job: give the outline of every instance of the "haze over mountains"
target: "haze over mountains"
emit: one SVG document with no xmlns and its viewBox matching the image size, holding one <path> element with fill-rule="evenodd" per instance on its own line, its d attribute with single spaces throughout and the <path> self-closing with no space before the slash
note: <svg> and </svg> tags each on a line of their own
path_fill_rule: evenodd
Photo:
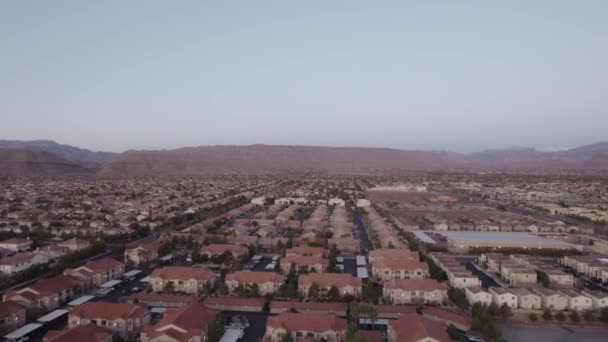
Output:
<svg viewBox="0 0 608 342">
<path fill-rule="evenodd" d="M 121 153 L 97 152 L 45 140 L 31 141 L 0 141 L 0 176 L 55 176 L 87 174 L 103 176 L 150 176 L 195 175 L 225 173 L 248 173 L 301 171 L 356 172 L 397 169 L 410 170 L 436 170 L 440 169 L 461 170 L 542 170 L 551 171 L 564 169 L 581 170 L 608 170 L 608 143 L 601 143 L 555 152 L 543 152 L 530 148 L 491 150 L 469 154 L 450 152 L 402 150 L 382 148 L 291 146 L 266 145 L 186 147 L 172 150 L 154 151 L 129 151 Z"/>
</svg>

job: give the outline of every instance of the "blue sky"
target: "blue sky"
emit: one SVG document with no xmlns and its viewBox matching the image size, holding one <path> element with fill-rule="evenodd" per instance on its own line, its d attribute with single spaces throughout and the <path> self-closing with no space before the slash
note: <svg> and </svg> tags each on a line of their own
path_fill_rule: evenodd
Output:
<svg viewBox="0 0 608 342">
<path fill-rule="evenodd" d="M 217 144 L 281 144 L 390 147 L 408 149 L 471 151 L 512 146 L 571 147 L 608 140 L 608 1 L 509 1 L 502 3 L 483 1 L 44 1 L 0 1 L 0 139 L 51 139 L 96 150 L 154 149 Z"/>
</svg>

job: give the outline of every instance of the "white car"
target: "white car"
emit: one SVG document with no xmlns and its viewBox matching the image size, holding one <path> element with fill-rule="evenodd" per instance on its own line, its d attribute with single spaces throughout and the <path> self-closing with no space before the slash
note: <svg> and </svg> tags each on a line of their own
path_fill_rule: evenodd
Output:
<svg viewBox="0 0 608 342">
<path fill-rule="evenodd" d="M 114 288 L 102 288 L 97 291 L 97 294 L 102 295 L 106 295 L 114 290 L 112 289 Z"/>
</svg>

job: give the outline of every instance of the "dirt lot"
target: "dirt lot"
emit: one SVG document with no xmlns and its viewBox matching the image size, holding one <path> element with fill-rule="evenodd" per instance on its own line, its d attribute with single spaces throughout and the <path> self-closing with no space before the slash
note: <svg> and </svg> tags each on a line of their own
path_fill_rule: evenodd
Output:
<svg viewBox="0 0 608 342">
<path fill-rule="evenodd" d="M 448 197 L 437 193 L 431 192 L 410 192 L 388 191 L 369 191 L 367 194 L 368 198 L 373 202 L 378 203 L 387 203 L 391 202 L 413 204 L 418 204 L 429 203 L 435 201 L 440 201 L 443 199 L 447 199 Z M 449 197 L 455 200 L 455 198 Z"/>
<path fill-rule="evenodd" d="M 427 215 L 436 215 L 451 221 L 457 221 L 465 218 L 475 222 L 485 219 L 491 218 L 501 220 L 519 220 L 523 221 L 527 218 L 522 215 L 511 212 L 505 212 L 489 208 L 460 206 L 453 206 L 450 208 L 445 207 L 441 209 L 435 207 L 431 209 L 394 209 L 389 212 L 397 218 L 410 219 L 421 218 Z"/>
</svg>

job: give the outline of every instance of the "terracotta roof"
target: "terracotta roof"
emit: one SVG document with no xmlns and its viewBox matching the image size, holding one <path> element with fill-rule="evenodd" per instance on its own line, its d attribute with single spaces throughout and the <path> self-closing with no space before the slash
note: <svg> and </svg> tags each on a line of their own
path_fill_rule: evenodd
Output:
<svg viewBox="0 0 608 342">
<path fill-rule="evenodd" d="M 58 331 L 54 330 L 48 331 L 43 338 L 43 342 L 63 342 L 84 341 L 99 342 L 106 341 L 109 336 L 112 336 L 112 332 L 105 328 L 92 324 L 87 325 L 80 325 L 71 329 Z"/>
<path fill-rule="evenodd" d="M 89 242 L 85 240 L 75 238 L 71 238 L 73 239 L 66 240 L 59 243 L 57 244 L 60 245 L 85 245 L 89 244 Z"/>
<path fill-rule="evenodd" d="M 126 249 L 124 253 L 127 254 L 142 249 L 149 251 L 158 251 L 158 250 L 160 246 L 160 242 L 154 241 L 149 243 L 148 243 L 137 246 L 133 248 Z"/>
<path fill-rule="evenodd" d="M 148 338 L 155 338 L 164 335 L 168 335 L 180 341 L 184 341 L 188 340 L 194 336 L 201 336 L 203 331 L 211 320 L 217 315 L 217 312 L 206 308 L 202 303 L 197 302 L 178 309 L 173 309 L 167 310 L 162 319 L 153 326 L 145 326 L 142 332 L 148 335 Z"/>
<path fill-rule="evenodd" d="M 214 276 L 214 272 L 208 269 L 190 267 L 174 266 L 167 266 L 159 269 L 155 269 L 150 276 L 152 278 L 159 278 L 167 280 L 176 279 L 183 279 L 181 280 L 193 279 L 207 281 L 211 280 Z"/>
<path fill-rule="evenodd" d="M 305 246 L 301 247 L 297 247 L 291 248 L 286 250 L 286 256 L 293 255 L 317 255 L 322 256 L 327 252 L 324 248 L 320 247 L 310 247 Z"/>
<path fill-rule="evenodd" d="M 86 319 L 101 319 L 114 320 L 120 318 L 142 318 L 147 314 L 147 310 L 140 306 L 129 304 L 102 302 L 89 302 L 81 305 L 77 306 L 70 312 L 70 316 L 80 317 Z"/>
<path fill-rule="evenodd" d="M 468 291 L 474 294 L 484 292 L 484 293 L 488 293 L 488 292 L 485 288 L 478 286 L 473 286 L 471 287 L 467 287 L 465 291 Z"/>
<path fill-rule="evenodd" d="M 287 309 L 285 310 L 295 309 L 299 311 L 321 311 L 346 312 L 348 309 L 348 304 L 344 303 L 327 302 L 323 303 L 317 302 L 305 302 L 283 301 L 270 301 L 270 309 Z"/>
<path fill-rule="evenodd" d="M 417 269 L 428 270 L 428 264 L 424 262 L 421 262 L 417 260 L 397 259 L 380 259 L 374 261 L 372 267 L 378 269 L 404 270 L 413 270 Z"/>
<path fill-rule="evenodd" d="M 209 297 L 205 298 L 204 303 L 207 307 L 219 305 L 222 306 L 234 306 L 236 307 L 241 306 L 252 307 L 256 307 L 262 308 L 266 302 L 264 298 L 253 298 L 231 297 L 220 296 L 218 297 Z"/>
<path fill-rule="evenodd" d="M 95 272 L 106 271 L 112 269 L 118 268 L 124 266 L 124 264 L 110 257 L 106 257 L 101 259 L 88 261 L 83 267 L 85 267 Z M 81 268 L 76 268 L 79 269 Z"/>
<path fill-rule="evenodd" d="M 71 276 L 67 275 L 59 275 L 54 277 L 45 279 L 38 280 L 37 282 L 26 288 L 29 288 L 41 293 L 58 293 L 67 289 L 73 288 L 81 284 L 81 281 Z"/>
<path fill-rule="evenodd" d="M 465 326 L 470 327 L 472 321 L 472 317 L 468 316 L 455 312 L 430 306 L 427 306 L 423 312 L 423 316 L 444 321 L 447 324 L 452 323 L 459 324 Z"/>
<path fill-rule="evenodd" d="M 268 282 L 275 283 L 279 283 L 279 284 L 283 282 L 283 277 L 277 273 L 271 272 L 256 272 L 240 271 L 235 272 L 227 274 L 225 280 L 226 282 L 231 281 L 236 281 L 240 283 L 264 283 Z"/>
<path fill-rule="evenodd" d="M 356 288 L 360 288 L 362 286 L 362 282 L 360 278 L 355 277 L 350 274 L 338 273 L 312 273 L 305 275 L 300 275 L 298 278 L 298 285 L 312 285 L 312 283 L 316 283 L 319 287 L 324 288 L 328 287 L 335 286 L 339 288 L 346 286 L 351 286 Z"/>
<path fill-rule="evenodd" d="M 22 310 L 25 311 L 25 307 L 18 303 L 13 301 L 7 300 L 9 301 L 6 301 L 0 302 L 0 318 L 4 318 L 9 317 L 17 313 Z"/>
<path fill-rule="evenodd" d="M 408 314 L 410 315 L 405 315 L 398 319 L 389 321 L 389 327 L 395 332 L 396 336 L 395 342 L 417 342 L 426 338 L 431 338 L 439 342 L 447 342 L 451 341 L 446 331 L 447 325 L 444 323 L 429 319 L 416 314 Z"/>
<path fill-rule="evenodd" d="M 407 260 L 407 259 L 419 261 L 419 257 L 417 252 L 406 249 L 376 249 L 369 252 L 368 256 L 370 260 L 374 259 L 396 259 Z"/>
<path fill-rule="evenodd" d="M 433 279 L 394 279 L 384 283 L 384 289 L 400 289 L 406 291 L 416 291 L 414 290 L 431 291 L 437 290 L 448 291 L 448 285 L 444 283 L 441 283 Z"/>
<path fill-rule="evenodd" d="M 239 245 L 229 244 L 212 244 L 205 246 L 201 247 L 200 252 L 203 253 L 217 254 L 221 254 L 227 251 L 231 252 L 233 254 L 237 254 L 239 255 L 244 254 L 248 254 L 248 248 Z"/>
<path fill-rule="evenodd" d="M 14 237 L 0 242 L 0 244 L 20 244 L 30 242 L 31 244 L 31 240 L 24 238 Z"/>
<path fill-rule="evenodd" d="M 34 257 L 34 255 L 30 253 L 20 253 L 4 258 L 0 259 L 0 265 L 15 265 L 23 263 L 30 260 Z"/>
<path fill-rule="evenodd" d="M 148 293 L 141 292 L 132 295 L 128 298 L 137 299 L 142 303 L 147 303 L 145 304 L 154 303 L 161 303 L 182 304 L 184 305 L 189 303 L 196 302 L 200 301 L 200 298 L 196 296 L 174 295 L 170 294 Z"/>
<path fill-rule="evenodd" d="M 318 264 L 324 266 L 328 265 L 328 260 L 324 259 L 320 256 L 286 256 L 280 260 L 281 265 L 294 263 L 297 265 L 316 265 Z"/>
<path fill-rule="evenodd" d="M 380 304 L 376 304 L 372 306 L 378 313 L 379 314 L 404 314 L 415 313 L 416 311 L 416 306 L 396 305 Z"/>
<path fill-rule="evenodd" d="M 337 317 L 337 316 L 329 314 L 305 314 L 284 312 L 276 316 L 272 316 L 267 319 L 267 327 L 278 328 L 282 328 L 292 332 L 305 331 L 317 332 L 336 331 L 345 331 L 347 325 L 346 320 Z"/>
</svg>

